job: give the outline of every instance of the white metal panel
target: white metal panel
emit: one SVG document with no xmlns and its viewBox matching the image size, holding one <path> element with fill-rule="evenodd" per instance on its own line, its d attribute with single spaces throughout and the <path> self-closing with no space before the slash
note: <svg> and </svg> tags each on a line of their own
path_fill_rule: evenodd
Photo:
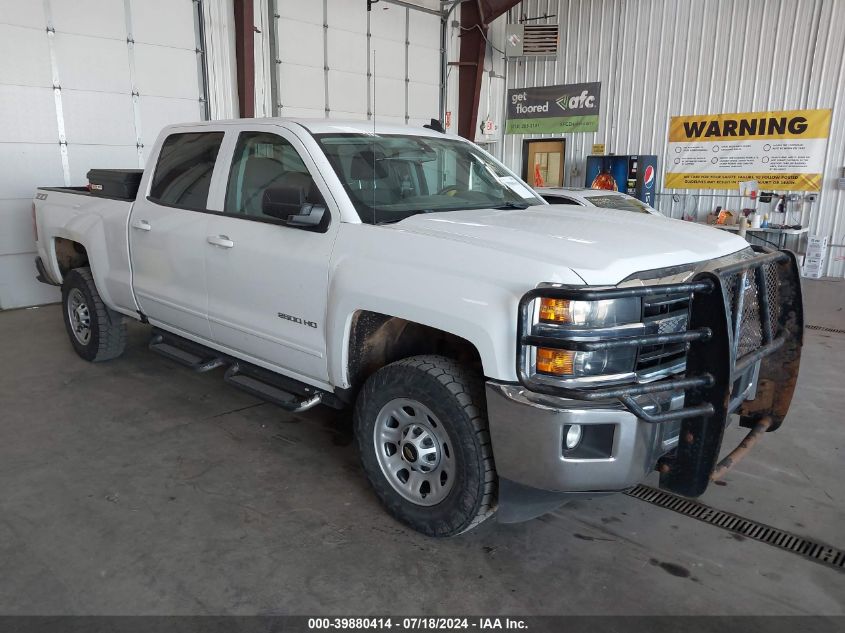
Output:
<svg viewBox="0 0 845 633">
<path fill-rule="evenodd" d="M 8 85 L 0 84 L 0 142 L 11 143 L 29 142 L 57 144 L 56 120 L 54 94 L 51 88 Z"/>
<path fill-rule="evenodd" d="M 0 0 L 0 15 L 3 23 L 40 29 L 46 24 L 43 3 L 34 1 L 23 2 L 20 0 Z"/>
<path fill-rule="evenodd" d="M 63 186 L 62 167 L 57 143 L 46 144 L 0 143 L 0 199 L 13 199 L 32 198 L 36 186 Z"/>
<path fill-rule="evenodd" d="M 31 199 L 15 199 L 13 200 L 0 200 L 0 226 L 3 226 L 3 230 L 0 234 L 0 256 L 13 254 L 30 253 L 35 249 L 31 209 L 32 203 Z"/>
<path fill-rule="evenodd" d="M 344 30 L 365 35 L 367 31 L 367 27 L 366 2 L 360 3 L 347 0 L 327 0 L 327 23 L 330 29 Z"/>
<path fill-rule="evenodd" d="M 374 105 L 373 110 L 378 120 L 385 122 L 387 117 L 404 124 L 405 108 L 405 99 L 404 95 L 405 83 L 403 79 L 394 79 L 383 76 L 377 72 L 374 83 Z"/>
<path fill-rule="evenodd" d="M 29 86 L 52 86 L 49 52 L 46 39 L 43 32 L 30 28 L 0 24 L 0 84 L 5 84 Z"/>
<path fill-rule="evenodd" d="M 439 85 L 440 62 L 438 49 L 411 44 L 408 49 L 409 77 L 411 81 L 429 84 L 430 85 Z"/>
<path fill-rule="evenodd" d="M 54 27 L 59 32 L 94 36 L 100 38 L 107 38 L 120 39 L 120 34 L 125 32 L 125 23 L 123 3 L 115 0 L 74 0 L 70 2 L 59 0 L 50 3 Z"/>
<path fill-rule="evenodd" d="M 323 29 L 322 25 L 315 24 L 294 20 L 279 20 L 279 38 L 278 49 L 279 57 L 284 64 L 293 64 L 323 69 Z"/>
<path fill-rule="evenodd" d="M 195 51 L 196 46 L 193 23 L 193 5 L 192 1 L 156 0 L 131 0 L 131 9 L 134 40 L 138 43 L 153 44 Z M 166 14 L 167 19 L 161 19 Z"/>
<path fill-rule="evenodd" d="M 324 106 L 325 108 L 322 68 L 318 68 L 281 63 L 280 68 L 280 98 L 283 116 L 288 116 L 288 112 L 285 108 L 289 107 L 310 109 L 320 113 L 316 116 L 324 116 Z"/>
<path fill-rule="evenodd" d="M 283 116 L 292 118 L 313 119 L 325 119 L 325 112 L 323 107 L 317 108 L 307 108 L 292 106 L 284 106 L 280 109 Z"/>
<path fill-rule="evenodd" d="M 404 81 L 405 75 L 405 47 L 404 43 L 375 36 L 376 30 L 371 39 L 371 46 L 373 53 L 374 75 L 379 78 L 387 78 L 400 80 Z"/>
<path fill-rule="evenodd" d="M 338 118 L 347 118 L 351 115 L 366 112 L 366 84 L 362 75 L 358 73 L 352 73 L 330 70 L 328 75 L 330 88 L 329 95 L 329 103 L 332 116 Z"/>
<path fill-rule="evenodd" d="M 437 59 L 439 59 L 440 37 L 440 17 L 419 11 L 413 10 L 409 12 L 409 42 L 438 51 Z"/>
<path fill-rule="evenodd" d="M 65 128 L 68 142 L 74 144 L 129 145 L 134 148 L 136 139 L 132 116 L 132 103 L 130 95 L 117 93 L 96 93 L 88 91 L 63 90 L 62 94 L 65 113 Z"/>
<path fill-rule="evenodd" d="M 35 280 L 34 265 L 35 252 L 32 253 L 0 256 L 0 310 L 55 302 L 60 300 L 60 293 L 58 288 L 39 283 Z"/>
<path fill-rule="evenodd" d="M 370 16 L 371 30 L 374 37 L 391 40 L 404 44 L 405 38 L 405 17 L 406 9 L 402 6 L 385 3 L 380 3 L 378 6 L 374 5 Z"/>
<path fill-rule="evenodd" d="M 331 70 L 337 70 L 357 74 L 362 78 L 366 78 L 367 57 L 367 41 L 366 34 L 334 28 L 328 28 L 328 65 Z"/>
<path fill-rule="evenodd" d="M 174 97 L 193 100 L 197 105 L 199 94 L 199 88 L 195 53 L 191 51 L 144 44 L 136 44 L 135 49 L 136 84 L 141 95 Z"/>
<path fill-rule="evenodd" d="M 409 84 L 409 100 L 408 104 L 409 120 L 409 124 L 428 124 L 432 118 L 438 118 L 439 93 L 439 86 L 425 83 L 413 82 Z"/>
<path fill-rule="evenodd" d="M 281 22 L 294 21 L 307 22 L 321 26 L 323 23 L 323 4 L 322 0 L 277 0 L 277 9 L 281 18 Z"/>
<path fill-rule="evenodd" d="M 368 115 L 375 102 L 377 118 L 393 122 L 428 121 L 438 110 L 440 72 L 440 17 L 386 1 L 374 5 L 371 12 L 366 12 L 366 4 L 344 0 L 317 0 L 307 3 L 290 0 L 275 0 L 279 17 L 276 21 L 278 68 L 278 114 L 285 116 L 323 116 L 362 118 Z M 409 41 L 414 43 L 409 52 Z"/>
<path fill-rule="evenodd" d="M 55 37 L 56 54 L 61 87 L 102 92 L 130 93 L 128 49 L 125 40 L 108 39 L 64 33 L 57 30 Z M 125 38 L 125 27 L 121 26 L 122 32 Z"/>
</svg>

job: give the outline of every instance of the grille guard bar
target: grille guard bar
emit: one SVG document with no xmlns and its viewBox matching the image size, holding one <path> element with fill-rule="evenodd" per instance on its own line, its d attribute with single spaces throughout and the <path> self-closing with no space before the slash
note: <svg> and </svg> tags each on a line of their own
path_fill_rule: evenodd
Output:
<svg viewBox="0 0 845 633">
<path fill-rule="evenodd" d="M 698 496 L 705 488 L 717 459 L 728 414 L 738 412 L 741 426 L 753 428 L 760 419 L 771 417 L 770 431 L 778 429 L 788 411 L 797 378 L 803 339 L 803 312 L 798 264 L 794 253 L 753 246 L 754 257 L 697 273 L 691 282 L 637 287 L 586 288 L 574 286 L 539 287 L 526 293 L 519 302 L 517 334 L 517 375 L 520 383 L 530 391 L 578 400 L 594 401 L 615 399 L 640 419 L 653 424 L 681 419 L 681 440 L 676 451 L 661 462 L 661 486 L 689 496 Z M 594 341 L 573 340 L 565 335 L 554 337 L 528 333 L 533 302 L 540 297 L 587 301 L 631 297 L 645 297 L 667 294 L 687 294 L 691 300 L 687 332 L 619 337 Z M 599 387 L 558 385 L 539 380 L 527 372 L 526 356 L 528 347 L 535 346 L 581 351 L 653 345 L 668 343 L 688 343 L 685 376 L 671 376 L 645 383 L 631 383 Z M 678 410 L 649 412 L 636 402 L 634 396 L 670 392 L 685 391 L 684 406 Z M 748 401 L 734 392 L 741 377 L 760 360 L 756 399 Z"/>
</svg>

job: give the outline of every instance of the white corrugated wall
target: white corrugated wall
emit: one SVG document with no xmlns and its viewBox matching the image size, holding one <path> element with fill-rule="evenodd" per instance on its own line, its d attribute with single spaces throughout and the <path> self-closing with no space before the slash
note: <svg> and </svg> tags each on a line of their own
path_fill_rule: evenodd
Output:
<svg viewBox="0 0 845 633">
<path fill-rule="evenodd" d="M 334 0 L 266 0 L 276 15 L 276 82 L 277 102 L 273 110 L 278 116 L 314 118 L 368 119 L 373 111 L 380 122 L 419 125 L 438 115 L 440 74 L 440 16 L 433 12 L 436 1 L 406 2 L 390 0 L 373 4 L 369 13 L 366 1 Z M 256 82 L 258 91 L 264 79 L 259 76 Z"/>
<path fill-rule="evenodd" d="M 71 2 L 60 0 L 0 0 L 0 310 L 58 300 L 57 289 L 35 282 L 34 247 L 30 202 L 37 186 L 85 185 L 87 172 L 92 167 L 131 168 L 142 166 L 160 129 L 168 123 L 201 119 L 205 109 L 196 3 L 189 0 L 90 0 Z M 208 0 L 216 5 L 225 0 Z"/>
<path fill-rule="evenodd" d="M 507 65 L 509 88 L 593 81 L 603 83 L 599 132 L 567 135 L 566 185 L 584 185 L 584 163 L 593 143 L 605 143 L 607 152 L 659 155 L 660 189 L 666 154 L 669 117 L 675 115 L 809 108 L 833 108 L 833 121 L 829 139 L 823 188 L 817 202 L 805 207 L 811 234 L 830 235 L 834 244 L 845 245 L 845 191 L 836 187 L 845 159 L 845 0 L 526 0 L 511 11 L 506 21 L 551 16 L 532 23 L 560 23 L 560 52 L 556 59 L 512 58 Z M 661 210 L 676 217 L 689 213 L 702 216 L 727 200 L 716 192 L 667 190 L 658 200 Z M 504 161 L 513 168 L 521 168 L 522 140 L 530 136 L 505 136 Z M 829 251 L 826 274 L 845 277 L 845 247 L 835 246 Z M 481 99 L 501 99 L 501 82 L 491 82 L 494 95 Z M 503 48 L 501 29 L 490 34 L 498 48 Z"/>
</svg>

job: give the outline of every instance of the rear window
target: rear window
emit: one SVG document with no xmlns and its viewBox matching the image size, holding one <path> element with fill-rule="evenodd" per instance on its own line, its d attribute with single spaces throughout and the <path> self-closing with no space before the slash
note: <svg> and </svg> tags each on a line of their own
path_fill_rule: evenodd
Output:
<svg viewBox="0 0 845 633">
<path fill-rule="evenodd" d="M 600 195 L 598 196 L 590 196 L 586 198 L 591 204 L 597 207 L 630 211 L 645 213 L 649 213 L 648 206 L 636 199 L 618 195 Z"/>
<path fill-rule="evenodd" d="M 205 132 L 172 134 L 165 139 L 157 162 L 149 196 L 152 200 L 185 208 L 204 210 L 207 206 L 207 201 L 213 168 L 224 136 L 224 132 Z"/>
</svg>

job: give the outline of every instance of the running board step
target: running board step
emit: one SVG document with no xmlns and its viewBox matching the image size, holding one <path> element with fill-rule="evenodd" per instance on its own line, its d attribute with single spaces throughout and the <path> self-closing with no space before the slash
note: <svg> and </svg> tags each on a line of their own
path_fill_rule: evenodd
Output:
<svg viewBox="0 0 845 633">
<path fill-rule="evenodd" d="M 154 332 L 148 347 L 152 351 L 199 372 L 207 372 L 227 364 L 226 360 L 222 357 L 211 355 L 201 347 L 191 345 L 188 341 L 165 338 L 160 332 Z"/>
<path fill-rule="evenodd" d="M 277 385 L 272 384 L 259 378 L 255 370 L 249 371 L 236 362 L 229 367 L 224 376 L 225 381 L 256 397 L 273 403 L 291 412 L 304 412 L 320 404 L 323 398 L 323 393 L 314 389 L 311 395 L 306 394 L 301 397 Z"/>
</svg>

